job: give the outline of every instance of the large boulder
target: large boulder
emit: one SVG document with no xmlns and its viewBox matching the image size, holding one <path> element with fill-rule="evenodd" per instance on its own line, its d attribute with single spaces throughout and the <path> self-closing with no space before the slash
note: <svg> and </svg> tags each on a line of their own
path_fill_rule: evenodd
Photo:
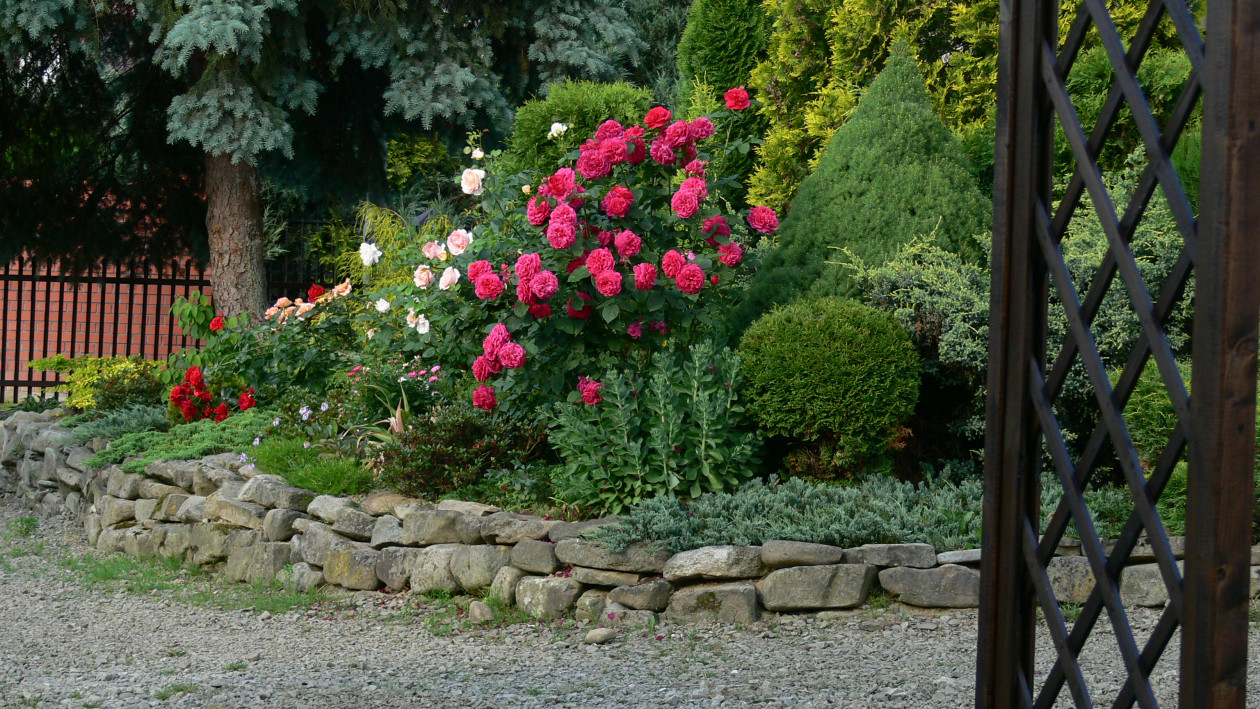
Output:
<svg viewBox="0 0 1260 709">
<path fill-rule="evenodd" d="M 189 497 L 181 503 L 175 516 L 178 521 L 189 523 L 195 523 L 204 522 L 206 518 L 205 510 L 206 498 L 198 495 L 194 495 Z"/>
<path fill-rule="evenodd" d="M 224 572 L 228 581 L 260 582 L 270 582 L 278 578 L 291 561 L 291 545 L 287 543 L 273 542 L 263 542 L 250 546 L 233 549 L 229 554 Z"/>
<path fill-rule="evenodd" d="M 293 565 L 281 575 L 281 582 L 284 588 L 294 591 L 305 592 L 313 590 L 322 586 L 326 583 L 322 570 L 314 568 L 304 562 L 300 562 Z"/>
<path fill-rule="evenodd" d="M 884 589 L 898 596 L 901 602 L 922 607 L 953 608 L 969 608 L 979 606 L 979 571 L 958 565 L 947 565 L 939 567 L 926 569 L 907 567 L 888 568 L 879 572 L 879 582 Z"/>
<path fill-rule="evenodd" d="M 205 507 L 206 518 L 211 521 L 219 520 L 242 527 L 261 530 L 267 510 L 262 506 L 227 496 L 225 485 L 206 498 Z"/>
<path fill-rule="evenodd" d="M 198 523 L 192 525 L 192 531 L 190 549 L 193 563 L 199 565 L 205 565 L 226 559 L 228 551 L 228 540 L 232 527 L 219 523 Z"/>
<path fill-rule="evenodd" d="M 338 534 L 326 525 L 312 520 L 306 526 L 299 547 L 302 560 L 314 565 L 322 567 L 326 565 L 327 558 L 333 550 L 349 546 L 352 542 Z"/>
<path fill-rule="evenodd" d="M 455 544 L 439 544 L 426 547 L 415 566 L 410 579 L 410 586 L 413 592 L 422 593 L 441 590 L 448 591 L 460 591 L 460 585 L 451 572 L 451 560 L 456 551 L 465 545 Z"/>
<path fill-rule="evenodd" d="M 404 545 L 419 545 L 423 546 L 461 543 L 462 538 L 457 524 L 463 513 L 452 510 L 424 510 L 409 515 L 404 522 L 403 541 Z"/>
<path fill-rule="evenodd" d="M 561 567 L 555 553 L 555 545 L 549 542 L 532 539 L 520 540 L 512 549 L 511 558 L 512 565 L 527 572 L 543 575 L 550 575 Z"/>
<path fill-rule="evenodd" d="M 663 576 L 671 582 L 682 582 L 699 579 L 714 580 L 756 578 L 765 575 L 767 569 L 761 558 L 761 548 L 755 546 L 747 547 L 741 546 L 721 545 L 723 546 L 710 546 L 678 553 L 669 559 L 663 567 Z"/>
<path fill-rule="evenodd" d="M 370 539 L 370 543 L 373 548 L 381 549 L 386 547 L 402 545 L 404 535 L 402 522 L 391 514 L 385 514 L 375 519 Z"/>
<path fill-rule="evenodd" d="M 583 586 L 571 578 L 528 576 L 520 580 L 516 587 L 516 605 L 532 617 L 550 619 L 562 616 L 573 606 L 583 590 Z"/>
<path fill-rule="evenodd" d="M 761 545 L 761 560 L 768 569 L 776 569 L 800 566 L 831 565 L 840 564 L 844 558 L 844 548 L 823 544 L 783 540 L 770 540 Z"/>
<path fill-rule="evenodd" d="M 411 498 L 392 492 L 378 492 L 370 495 L 361 502 L 362 509 L 367 513 L 377 517 L 385 515 L 392 515 L 395 505 L 412 502 Z"/>
<path fill-rule="evenodd" d="M 347 537 L 360 541 L 367 541 L 371 540 L 376 522 L 376 518 L 357 509 L 349 508 L 343 508 L 337 513 L 336 518 L 332 526 L 333 530 Z"/>
<path fill-rule="evenodd" d="M 594 623 L 600 622 L 602 613 L 608 601 L 608 591 L 603 589 L 588 589 L 581 594 L 575 603 L 574 614 L 576 620 L 581 622 Z"/>
<path fill-rule="evenodd" d="M 146 499 L 161 500 L 170 495 L 177 494 L 187 495 L 189 490 L 148 478 L 141 478 L 138 486 L 139 496 Z"/>
<path fill-rule="evenodd" d="M 678 589 L 671 595 L 665 614 L 666 618 L 679 623 L 710 622 L 737 623 L 752 623 L 759 617 L 756 586 L 749 580 L 729 583 L 712 583 L 689 586 Z"/>
<path fill-rule="evenodd" d="M 549 540 L 557 543 L 566 539 L 579 539 L 588 533 L 605 526 L 615 524 L 622 519 L 617 516 L 601 518 L 576 522 L 562 522 L 551 528 L 548 534 Z"/>
<path fill-rule="evenodd" d="M 165 530 L 161 537 L 161 546 L 159 553 L 164 556 L 183 559 L 188 554 L 192 544 L 193 529 L 192 525 L 177 524 L 175 525 L 166 525 Z M 154 530 L 156 536 L 161 527 Z"/>
<path fill-rule="evenodd" d="M 846 551 L 845 559 L 848 563 L 869 564 L 881 567 L 933 568 L 937 563 L 935 550 L 930 544 L 912 543 L 910 544 L 868 544 Z"/>
<path fill-rule="evenodd" d="M 1120 574 L 1120 597 L 1125 606 L 1161 607 L 1168 602 L 1169 596 L 1158 564 L 1140 564 L 1126 567 Z M 1185 562 L 1177 562 L 1178 569 L 1183 568 Z"/>
<path fill-rule="evenodd" d="M 472 592 L 490 586 L 499 570 L 511 562 L 513 550 L 508 546 L 484 545 L 461 545 L 453 554 L 450 561 L 450 572 L 465 591 Z"/>
<path fill-rule="evenodd" d="M 593 569 L 585 567 L 573 566 L 572 573 L 574 579 L 586 585 L 612 588 L 613 587 L 634 585 L 639 583 L 647 577 L 642 574 L 614 571 L 603 569 Z"/>
<path fill-rule="evenodd" d="M 250 478 L 238 495 L 241 500 L 255 503 L 267 508 L 286 509 L 304 512 L 316 497 L 315 492 L 289 485 L 281 476 L 258 474 Z"/>
<path fill-rule="evenodd" d="M 307 519 L 308 517 L 305 513 L 290 509 L 277 508 L 267 511 L 263 521 L 263 530 L 266 537 L 269 541 L 276 542 L 289 541 L 297 532 L 293 524 L 299 519 Z"/>
<path fill-rule="evenodd" d="M 200 461 L 173 461 L 161 460 L 149 464 L 144 470 L 146 476 L 188 490 L 195 490 L 194 477 L 197 470 L 200 465 Z"/>
<path fill-rule="evenodd" d="M 523 540 L 546 540 L 551 529 L 560 524 L 560 520 L 549 520 L 534 516 L 500 512 L 486 517 L 481 526 L 481 535 L 488 542 L 494 544 L 515 544 Z"/>
<path fill-rule="evenodd" d="M 527 575 L 524 571 L 512 566 L 503 566 L 497 573 L 490 587 L 490 595 L 498 598 L 504 603 L 510 605 L 515 604 L 515 590 L 519 581 Z"/>
<path fill-rule="evenodd" d="M 324 578 L 329 582 L 349 589 L 372 590 L 379 589 L 383 582 L 378 578 L 376 571 L 380 556 L 380 552 L 365 544 L 354 543 L 337 546 L 329 551 L 322 566 Z"/>
<path fill-rule="evenodd" d="M 122 499 L 135 500 L 140 497 L 139 488 L 142 477 L 138 475 L 125 473 L 120 469 L 114 468 L 109 476 L 106 489 L 108 495 Z"/>
<path fill-rule="evenodd" d="M 608 596 L 609 601 L 619 603 L 628 608 L 636 610 L 649 610 L 658 612 L 666 610 L 674 586 L 668 581 L 663 579 L 657 579 L 634 585 L 621 586 L 613 589 Z"/>
<path fill-rule="evenodd" d="M 568 565 L 627 572 L 660 574 L 670 556 L 664 550 L 656 550 L 644 544 L 633 544 L 621 552 L 613 552 L 596 542 L 579 539 L 564 539 L 556 544 L 556 555 L 561 562 Z"/>
<path fill-rule="evenodd" d="M 327 524 L 334 524 L 342 509 L 358 507 L 350 499 L 326 495 L 319 495 L 312 500 L 306 508 L 306 512 L 313 517 L 318 519 Z"/>
<path fill-rule="evenodd" d="M 85 446 L 77 446 L 67 450 L 66 465 L 80 472 L 86 472 L 90 469 L 86 462 L 95 457 L 95 453 L 89 448 Z"/>
<path fill-rule="evenodd" d="M 400 590 L 406 586 L 422 555 L 425 550 L 418 548 L 394 546 L 382 549 L 376 568 L 377 577 L 390 589 L 396 591 Z"/>
<path fill-rule="evenodd" d="M 498 507 L 470 501 L 450 500 L 443 500 L 438 504 L 436 509 L 444 511 L 453 511 L 462 514 L 467 514 L 476 517 L 484 517 L 502 511 Z"/>
<path fill-rule="evenodd" d="M 779 569 L 772 572 L 757 584 L 763 606 L 768 610 L 779 612 L 786 611 L 836 609 L 856 607 L 864 603 L 875 580 L 877 573 L 876 567 L 865 564 L 837 564 L 833 565 L 802 566 Z"/>
<path fill-rule="evenodd" d="M 1095 586 L 1095 579 L 1088 558 L 1081 556 L 1060 556 L 1052 558 L 1047 567 L 1047 573 L 1052 590 L 1058 603 L 1082 604 L 1087 601 Z"/>
<path fill-rule="evenodd" d="M 103 526 L 108 527 L 134 519 L 135 513 L 135 502 L 106 495 L 97 505 L 97 510 L 101 516 L 101 522 Z"/>
<path fill-rule="evenodd" d="M 191 488 L 196 495 L 208 496 L 225 485 L 232 483 L 241 485 L 245 482 L 244 477 L 234 470 L 224 466 L 201 462 L 197 462 L 191 469 Z"/>
</svg>

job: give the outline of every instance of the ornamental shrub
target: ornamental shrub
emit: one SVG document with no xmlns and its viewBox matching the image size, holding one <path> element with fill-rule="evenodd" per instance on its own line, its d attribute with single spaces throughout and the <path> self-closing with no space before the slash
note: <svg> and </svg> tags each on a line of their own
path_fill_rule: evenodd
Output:
<svg viewBox="0 0 1260 709">
<path fill-rule="evenodd" d="M 258 445 L 246 449 L 248 459 L 258 472 L 282 476 L 288 483 L 325 495 L 347 496 L 369 492 L 373 486 L 373 473 L 357 458 L 330 453 L 322 447 L 311 446 L 309 442 L 291 438 L 273 436 L 262 439 Z"/>
<path fill-rule="evenodd" d="M 167 430 L 169 425 L 165 406 L 152 405 L 135 405 L 103 413 L 97 418 L 83 421 L 72 428 L 72 440 L 77 444 L 85 443 L 93 438 L 100 437 L 112 440 L 127 434 L 154 430 L 161 431 Z"/>
<path fill-rule="evenodd" d="M 781 229 L 779 248 L 769 256 L 754 281 L 738 319 L 743 322 L 781 302 L 808 292 L 816 296 L 850 295 L 855 292 L 850 270 L 835 265 L 849 258 L 872 264 L 884 263 L 904 244 L 918 237 L 929 236 L 948 250 L 972 258 L 980 257 L 973 236 L 989 227 L 990 206 L 975 185 L 957 141 L 933 114 L 921 75 L 902 45 L 864 96 L 852 119 L 836 133 L 818 167 L 803 184 Z"/>
<path fill-rule="evenodd" d="M 218 453 L 248 450 L 255 439 L 262 435 L 272 416 L 271 412 L 254 408 L 216 423 L 210 418 L 172 427 L 169 431 L 148 431 L 125 434 L 113 441 L 108 449 L 98 453 L 86 463 L 91 467 L 100 467 L 120 463 L 124 472 L 139 473 L 150 463 L 160 460 L 191 460 Z"/>
<path fill-rule="evenodd" d="M 164 365 L 161 361 L 145 360 L 139 357 L 98 357 L 84 356 L 72 358 L 59 354 L 31 361 L 28 366 L 35 371 L 53 371 L 65 375 L 64 389 L 69 393 L 64 404 L 79 411 L 109 410 L 133 405 L 152 404 L 160 401 L 163 385 L 157 374 Z"/>
<path fill-rule="evenodd" d="M 597 382 L 588 382 L 579 396 L 556 407 L 552 415 L 550 441 L 566 462 L 567 488 L 560 493 L 565 500 L 601 514 L 616 514 L 643 500 L 660 495 L 692 499 L 706 492 L 730 491 L 752 474 L 759 437 L 745 423 L 739 392 L 742 380 L 739 358 L 728 349 L 717 350 L 710 342 L 693 345 L 688 352 L 658 351 L 646 373 L 630 376 L 611 369 Z"/>
<path fill-rule="evenodd" d="M 550 85 L 546 97 L 527 101 L 517 109 L 511 136 L 496 168 L 500 174 L 507 175 L 525 171 L 549 174 L 555 171 L 567 154 L 592 134 L 602 122 L 611 119 L 627 125 L 637 122 L 653 104 L 652 92 L 624 82 L 606 83 L 571 80 Z M 555 138 L 548 137 L 552 124 L 558 122 L 567 126 L 566 132 Z"/>
<path fill-rule="evenodd" d="M 744 364 L 749 411 L 765 433 L 805 444 L 804 467 L 796 468 L 820 478 L 887 466 L 890 446 L 897 441 L 901 425 L 914 409 L 919 390 L 919 361 L 909 337 L 892 316 L 856 302 L 831 299 L 798 302 L 778 309 L 754 323 L 744 334 L 738 350 Z"/>
</svg>

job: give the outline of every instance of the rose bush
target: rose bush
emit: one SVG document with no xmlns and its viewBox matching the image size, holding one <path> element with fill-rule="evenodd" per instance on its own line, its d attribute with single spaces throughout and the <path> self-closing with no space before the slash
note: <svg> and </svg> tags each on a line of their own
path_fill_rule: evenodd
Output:
<svg viewBox="0 0 1260 709">
<path fill-rule="evenodd" d="M 635 126 L 607 120 L 569 156 L 569 164 L 550 174 L 498 175 L 490 154 L 485 174 L 474 175 L 483 218 L 473 229 L 455 229 L 445 241 L 403 246 L 399 256 L 416 264 L 413 283 L 383 287 L 368 297 L 385 301 L 391 307 L 367 313 L 377 347 L 396 348 L 471 371 L 480 385 L 472 395 L 475 405 L 488 411 L 524 395 L 538 403 L 560 400 L 577 379 L 623 361 L 642 366 L 668 342 L 688 345 L 700 330 L 717 322 L 712 305 L 721 301 L 739 268 L 747 268 L 742 238 L 774 232 L 778 219 L 768 207 L 755 207 L 740 218 L 725 196 L 737 183 L 738 175 L 721 175 L 707 167 L 730 147 L 714 138 L 716 126 L 735 109 L 723 109 L 690 121 L 673 120 L 667 108 L 655 107 Z"/>
</svg>

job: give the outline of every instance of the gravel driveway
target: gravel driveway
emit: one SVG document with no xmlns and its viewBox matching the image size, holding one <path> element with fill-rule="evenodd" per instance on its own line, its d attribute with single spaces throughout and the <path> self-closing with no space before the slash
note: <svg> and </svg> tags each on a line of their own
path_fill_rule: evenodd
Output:
<svg viewBox="0 0 1260 709">
<path fill-rule="evenodd" d="M 610 645 L 583 645 L 586 629 L 572 625 L 519 624 L 482 630 L 459 624 L 446 633 L 407 597 L 365 592 L 282 614 L 217 610 L 182 600 L 194 586 L 206 592 L 224 588 L 216 581 L 189 579 L 187 586 L 137 595 L 108 582 L 93 582 L 77 560 L 93 554 L 70 521 L 41 519 L 35 537 L 0 540 L 0 706 L 133 707 L 629 707 L 708 706 L 963 707 L 972 704 L 976 612 L 928 612 L 892 607 L 818 617 L 769 615 L 751 628 L 662 625 L 626 630 Z M 1121 686 L 1112 638 L 1104 633 L 1087 645 L 1085 672 L 1094 690 L 1107 697 Z M 1154 673 L 1162 705 L 1175 707 L 1176 671 L 1171 654 Z M 1249 707 L 1260 707 L 1260 632 L 1252 628 Z M 12 498 L 0 499 L 0 534 L 25 512 Z M 1158 618 L 1154 612 L 1138 610 L 1132 622 L 1149 630 Z M 1044 633 L 1037 652 L 1044 673 L 1053 654 Z"/>
</svg>

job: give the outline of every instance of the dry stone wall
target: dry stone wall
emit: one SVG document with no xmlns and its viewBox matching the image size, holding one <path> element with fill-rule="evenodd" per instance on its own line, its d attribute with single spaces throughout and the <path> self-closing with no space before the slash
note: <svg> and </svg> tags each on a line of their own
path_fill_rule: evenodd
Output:
<svg viewBox="0 0 1260 709">
<path fill-rule="evenodd" d="M 614 518 L 573 523 L 510 512 L 479 503 L 450 500 L 435 505 L 389 492 L 356 500 L 319 495 L 243 465 L 238 456 L 222 454 L 191 461 L 161 461 L 148 466 L 142 475 L 126 473 L 116 466 L 96 470 L 85 464 L 105 442 L 72 447 L 69 434 L 52 416 L 20 412 L 0 423 L 0 492 L 15 493 L 46 515 L 69 514 L 81 519 L 88 541 L 98 549 L 142 557 L 175 557 L 218 568 L 229 581 L 279 581 L 298 590 L 330 585 L 355 590 L 490 592 L 542 619 L 566 615 L 607 624 L 648 622 L 659 614 L 673 622 L 751 622 L 763 612 L 823 612 L 860 607 L 877 587 L 906 604 L 934 608 L 975 608 L 979 595 L 979 550 L 938 551 L 925 544 L 869 544 L 850 549 L 786 540 L 767 541 L 763 546 L 711 546 L 670 555 L 640 544 L 616 553 L 582 536 Z M 1067 540 L 1050 566 L 1051 583 L 1060 602 L 1083 603 L 1093 588 L 1093 575 L 1077 544 Z M 1167 602 L 1157 565 L 1138 549 L 1122 576 L 1121 593 L 1126 603 L 1157 607 Z M 1260 549 L 1253 549 L 1252 592 L 1260 592 Z M 1185 541 L 1173 539 L 1179 557 Z"/>
</svg>

